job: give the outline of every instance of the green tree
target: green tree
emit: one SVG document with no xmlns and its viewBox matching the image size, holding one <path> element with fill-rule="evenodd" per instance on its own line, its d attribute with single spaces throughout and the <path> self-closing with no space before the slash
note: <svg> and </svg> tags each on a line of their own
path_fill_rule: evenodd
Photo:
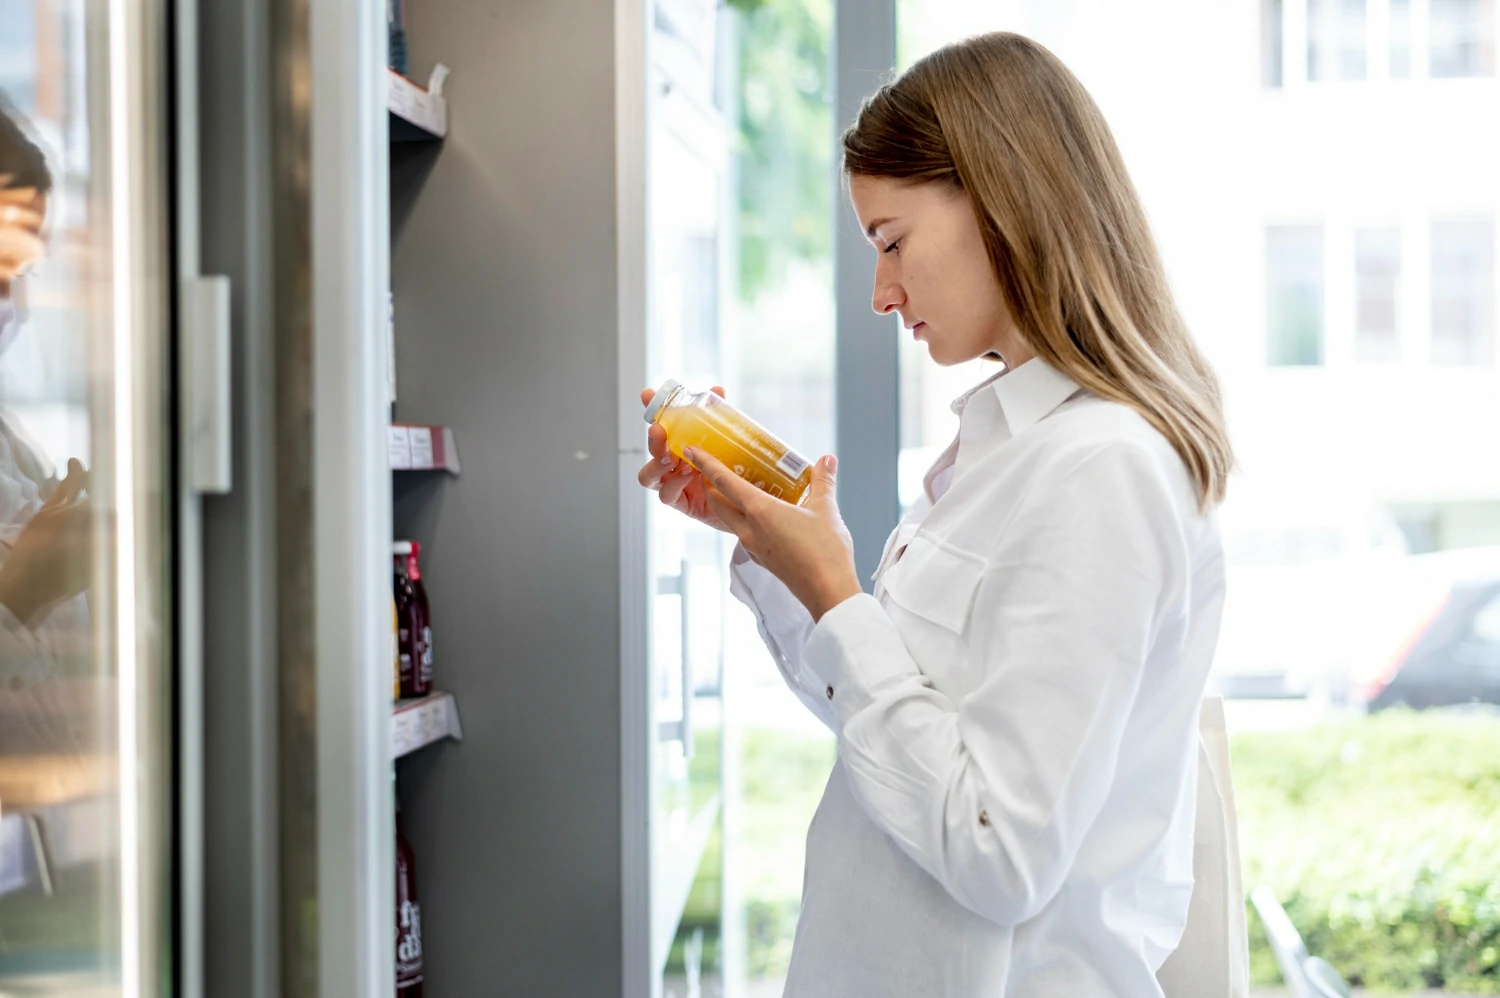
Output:
<svg viewBox="0 0 1500 998">
<path fill-rule="evenodd" d="M 833 0 L 728 0 L 738 14 L 738 123 L 736 148 L 739 227 L 739 290 L 742 300 L 753 301 L 764 288 L 780 282 L 791 259 L 827 260 L 831 253 L 834 150 L 829 50 L 833 24 Z"/>
</svg>

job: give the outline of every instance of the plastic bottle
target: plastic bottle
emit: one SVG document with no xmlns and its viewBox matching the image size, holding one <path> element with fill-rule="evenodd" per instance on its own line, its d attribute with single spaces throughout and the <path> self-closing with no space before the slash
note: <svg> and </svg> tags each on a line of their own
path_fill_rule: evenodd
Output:
<svg viewBox="0 0 1500 998">
<path fill-rule="evenodd" d="M 433 676 L 432 632 L 430 624 L 430 610 L 418 563 L 420 546 L 414 541 L 398 541 L 393 544 L 395 597 L 398 611 L 398 635 L 401 677 L 401 696 L 406 698 L 427 696 L 431 691 Z"/>
<path fill-rule="evenodd" d="M 412 850 L 402 831 L 398 805 L 396 820 L 395 904 L 396 908 L 395 939 L 395 969 L 396 995 L 400 998 L 422 998 L 424 969 L 421 913 L 418 898 L 414 857 Z"/>
<path fill-rule="evenodd" d="M 680 459 L 687 447 L 699 448 L 712 455 L 747 481 L 771 495 L 794 504 L 800 503 L 811 483 L 812 467 L 808 460 L 711 391 L 696 393 L 690 391 L 674 380 L 668 380 L 658 390 L 645 412 L 645 422 L 661 424 L 666 434 L 668 448 Z"/>
</svg>

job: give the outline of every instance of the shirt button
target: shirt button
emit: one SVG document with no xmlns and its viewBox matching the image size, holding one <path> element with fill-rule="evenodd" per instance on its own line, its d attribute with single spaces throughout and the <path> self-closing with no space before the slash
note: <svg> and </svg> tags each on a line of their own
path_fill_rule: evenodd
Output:
<svg viewBox="0 0 1500 998">
<path fill-rule="evenodd" d="M 830 684 L 826 689 L 826 695 L 829 700 L 832 700 L 834 696 L 834 689 Z"/>
<path fill-rule="evenodd" d="M 990 827 L 990 820 L 986 810 L 981 810 L 979 817 L 979 823 L 983 826 Z"/>
</svg>

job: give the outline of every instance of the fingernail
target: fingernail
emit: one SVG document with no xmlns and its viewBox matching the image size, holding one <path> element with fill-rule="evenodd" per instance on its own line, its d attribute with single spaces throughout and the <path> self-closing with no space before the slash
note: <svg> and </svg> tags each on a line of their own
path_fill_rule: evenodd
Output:
<svg viewBox="0 0 1500 998">
<path fill-rule="evenodd" d="M 661 458 L 660 463 L 664 466 L 670 466 L 673 462 L 674 458 L 670 455 L 666 455 Z"/>
<path fill-rule="evenodd" d="M 829 455 L 826 459 L 825 463 L 828 471 L 832 473 L 837 471 L 838 461 L 835 455 Z"/>
<path fill-rule="evenodd" d="M 684 448 L 684 457 L 685 459 L 696 463 L 697 459 L 697 452 L 695 448 Z"/>
</svg>

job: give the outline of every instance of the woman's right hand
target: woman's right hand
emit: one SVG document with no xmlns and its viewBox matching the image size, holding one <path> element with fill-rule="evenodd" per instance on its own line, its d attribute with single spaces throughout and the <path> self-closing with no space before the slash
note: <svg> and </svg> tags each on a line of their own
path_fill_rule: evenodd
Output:
<svg viewBox="0 0 1500 998">
<path fill-rule="evenodd" d="M 642 486 L 658 492 L 662 503 L 725 533 L 733 533 L 710 508 L 705 495 L 705 481 L 702 475 L 688 463 L 675 456 L 668 448 L 664 428 L 653 423 L 648 430 L 648 447 L 651 458 L 640 470 L 638 480 Z M 649 405 L 655 393 L 652 388 L 641 391 L 642 406 Z M 712 390 L 723 398 L 726 394 L 722 387 L 714 386 Z"/>
</svg>

